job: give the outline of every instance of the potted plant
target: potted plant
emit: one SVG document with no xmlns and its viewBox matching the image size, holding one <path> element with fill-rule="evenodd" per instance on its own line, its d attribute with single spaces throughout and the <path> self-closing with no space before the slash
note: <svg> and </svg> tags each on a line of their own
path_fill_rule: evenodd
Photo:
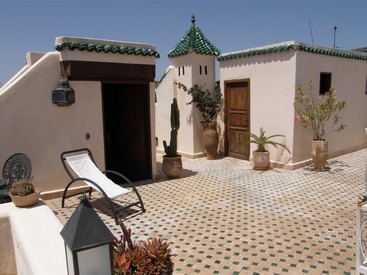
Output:
<svg viewBox="0 0 367 275">
<path fill-rule="evenodd" d="M 13 184 L 11 190 L 9 191 L 9 195 L 12 201 L 15 205 L 15 206 L 20 207 L 30 206 L 38 202 L 38 200 L 40 196 L 41 190 L 39 189 L 35 189 L 33 185 L 30 180 L 24 179 Z"/>
<path fill-rule="evenodd" d="M 257 135 L 253 133 L 250 133 L 250 143 L 253 143 L 257 145 L 257 149 L 253 151 L 253 159 L 254 165 L 253 169 L 256 170 L 261 170 L 263 171 L 269 169 L 270 159 L 270 154 L 268 150 L 266 149 L 266 145 L 271 145 L 277 148 L 279 146 L 283 148 L 288 152 L 290 153 L 289 149 L 283 144 L 272 140 L 273 138 L 278 137 L 284 137 L 284 135 L 276 135 L 266 136 L 264 131 L 263 128 L 260 128 L 260 135 Z"/>
<path fill-rule="evenodd" d="M 192 88 L 187 88 L 183 83 L 177 83 L 178 87 L 183 89 L 183 91 L 192 96 L 192 100 L 186 104 L 192 104 L 194 103 L 201 113 L 202 119 L 200 122 L 203 126 L 204 130 L 202 138 L 203 145 L 206 151 L 207 159 L 216 159 L 219 140 L 218 134 L 215 121 L 221 109 L 223 102 L 222 94 L 220 88 L 219 81 L 217 81 L 215 87 L 213 94 L 208 89 L 204 90 L 203 87 L 195 84 Z"/>
<path fill-rule="evenodd" d="M 313 84 L 311 80 L 309 83 L 310 91 L 311 96 L 305 92 L 300 85 L 297 85 L 294 106 L 296 115 L 295 116 L 295 121 L 300 123 L 302 127 L 306 128 L 312 132 L 313 136 L 311 152 L 311 156 L 313 160 L 315 170 L 324 171 L 328 157 L 328 142 L 325 138 L 326 132 L 331 130 L 336 131 L 342 131 L 347 126 L 341 122 L 340 112 L 346 107 L 346 101 L 337 101 L 337 98 L 335 94 L 335 90 L 331 88 L 324 95 L 314 99 L 312 95 L 313 89 Z"/>
<path fill-rule="evenodd" d="M 173 97 L 173 101 L 171 105 L 171 112 L 170 119 L 171 125 L 170 142 L 169 146 L 165 140 L 163 142 L 164 150 L 166 154 L 163 157 L 162 170 L 165 175 L 170 178 L 179 178 L 182 174 L 182 162 L 181 155 L 177 155 L 177 135 L 180 125 L 180 115 L 177 103 L 177 99 Z"/>
<path fill-rule="evenodd" d="M 168 243 L 160 238 L 154 238 L 150 240 L 140 241 L 136 243 L 131 240 L 131 229 L 127 230 L 121 221 L 120 223 L 123 233 L 120 239 L 116 238 L 113 245 L 113 254 L 114 274 L 118 275 L 131 274 L 153 274 L 166 275 L 173 274 L 173 270 L 174 264 L 171 257 L 172 257 L 171 250 Z"/>
</svg>

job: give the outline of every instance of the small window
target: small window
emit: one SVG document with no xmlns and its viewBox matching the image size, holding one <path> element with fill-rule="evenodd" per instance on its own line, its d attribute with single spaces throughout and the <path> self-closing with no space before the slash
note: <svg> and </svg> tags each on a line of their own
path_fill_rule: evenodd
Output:
<svg viewBox="0 0 367 275">
<path fill-rule="evenodd" d="M 207 75 L 208 74 L 207 67 L 206 65 L 205 67 L 205 75 Z"/>
<path fill-rule="evenodd" d="M 185 70 L 183 65 L 182 68 L 182 74 L 185 75 Z"/>
<path fill-rule="evenodd" d="M 201 64 L 199 68 L 200 74 L 201 76 L 202 74 L 202 68 Z"/>
<path fill-rule="evenodd" d="M 181 71 L 181 67 L 178 67 L 178 76 L 180 76 Z"/>
<path fill-rule="evenodd" d="M 366 76 L 365 89 L 365 93 L 367 96 L 367 76 Z"/>
<path fill-rule="evenodd" d="M 331 78 L 332 74 L 330 73 L 320 73 L 320 87 L 319 94 L 321 95 L 325 95 L 326 92 L 330 90 L 331 86 Z"/>
</svg>

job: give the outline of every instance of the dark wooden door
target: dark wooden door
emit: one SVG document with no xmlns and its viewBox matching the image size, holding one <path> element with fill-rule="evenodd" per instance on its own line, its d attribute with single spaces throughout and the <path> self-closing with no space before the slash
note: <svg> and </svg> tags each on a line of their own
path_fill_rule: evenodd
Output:
<svg viewBox="0 0 367 275">
<path fill-rule="evenodd" d="M 226 114 L 226 138 L 225 142 L 226 146 L 226 155 L 237 158 L 249 160 L 249 135 L 250 127 L 249 123 L 250 119 L 250 102 L 249 81 L 242 81 L 244 82 L 227 83 L 225 84 Z"/>
<path fill-rule="evenodd" d="M 151 147 L 150 122 L 149 89 L 148 85 L 134 84 L 127 85 L 125 84 L 103 84 L 103 103 L 104 125 L 105 151 L 106 169 L 118 171 L 126 176 L 133 181 L 142 180 L 151 178 Z"/>
</svg>

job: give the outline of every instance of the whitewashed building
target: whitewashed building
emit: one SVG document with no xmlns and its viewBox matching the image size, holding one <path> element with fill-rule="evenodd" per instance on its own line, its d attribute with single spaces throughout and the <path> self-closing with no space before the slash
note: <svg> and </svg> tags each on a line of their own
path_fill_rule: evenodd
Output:
<svg viewBox="0 0 367 275">
<path fill-rule="evenodd" d="M 347 107 L 341 113 L 342 121 L 347 124 L 347 128 L 341 132 L 329 132 L 325 135 L 329 142 L 329 156 L 334 156 L 357 150 L 366 146 L 367 138 L 365 131 L 367 124 L 367 54 L 363 52 L 326 48 L 292 41 L 257 48 L 222 54 L 218 59 L 220 63 L 220 77 L 221 87 L 225 94 L 225 118 L 222 123 L 225 130 L 223 147 L 226 154 L 251 159 L 251 151 L 255 149 L 255 145 L 246 145 L 246 132 L 258 133 L 262 126 L 268 135 L 278 134 L 285 135 L 284 139 L 276 140 L 284 143 L 290 148 L 291 154 L 279 149 L 269 147 L 272 162 L 291 169 L 299 167 L 309 162 L 310 157 L 312 134 L 295 122 L 293 105 L 296 85 L 300 84 L 307 91 L 309 80 L 314 82 L 314 95 L 317 97 L 330 87 L 335 89 L 338 99 L 347 101 Z"/>
<path fill-rule="evenodd" d="M 27 53 L 27 62 L 24 68 L 0 89 L 0 127 L 1 131 L 0 154 L 0 167 L 14 154 L 21 153 L 31 159 L 33 183 L 42 189 L 45 194 L 63 189 L 69 180 L 62 166 L 60 159 L 60 152 L 87 147 L 92 151 L 99 167 L 119 171 L 134 181 L 152 179 L 156 173 L 154 90 L 155 68 L 155 60 L 160 57 L 153 45 L 118 41 L 65 37 L 58 37 L 55 43 L 56 51 L 45 53 Z M 53 98 L 53 90 L 67 85 L 74 91 L 74 96 L 67 99 Z M 9 179 L 3 179 L 1 183 L 6 185 Z"/>
<path fill-rule="evenodd" d="M 156 90 L 157 97 L 156 112 L 156 118 L 157 150 L 163 153 L 163 139 L 169 143 L 170 137 L 170 106 L 173 97 L 177 98 L 178 105 L 180 112 L 180 128 L 178 132 L 178 136 L 177 149 L 179 154 L 189 158 L 196 158 L 205 156 L 205 150 L 202 144 L 202 137 L 203 127 L 200 123 L 202 117 L 194 105 L 186 105 L 192 100 L 191 95 L 187 95 L 183 90 L 178 88 L 176 83 L 181 83 L 189 88 L 196 84 L 210 91 L 214 91 L 215 83 L 215 62 L 220 52 L 204 35 L 200 29 L 196 24 L 194 14 L 191 20 L 192 23 L 189 29 L 175 46 L 168 54 L 168 56 L 172 63 L 167 69 Z"/>
<path fill-rule="evenodd" d="M 173 96 L 177 98 L 181 116 L 181 126 L 178 137 L 178 152 L 184 156 L 193 158 L 206 156 L 201 141 L 202 125 L 200 125 L 200 115 L 195 107 L 186 103 L 191 101 L 191 97 L 178 88 L 174 83 L 180 82 L 189 87 L 199 84 L 213 91 L 215 83 L 215 56 L 219 62 L 219 80 L 224 99 L 223 111 L 218 118 L 218 131 L 220 135 L 220 142 L 218 150 L 227 156 L 251 160 L 255 145 L 249 143 L 249 132 L 258 134 L 262 126 L 267 135 L 279 134 L 286 136 L 275 141 L 285 143 L 292 153 L 271 146 L 267 148 L 271 153 L 271 161 L 274 165 L 289 169 L 294 169 L 310 163 L 312 134 L 295 122 L 294 103 L 296 85 L 300 84 L 306 91 L 311 80 L 314 84 L 314 96 L 318 96 L 330 87 L 335 89 L 338 100 L 345 100 L 348 106 L 341 113 L 342 120 L 348 127 L 342 132 L 327 132 L 326 137 L 329 141 L 329 156 L 331 157 L 364 148 L 367 144 L 367 137 L 365 131 L 367 124 L 367 54 L 362 49 L 352 51 L 328 48 L 291 41 L 261 47 L 222 54 L 218 58 L 219 52 L 204 36 L 195 23 L 194 15 L 191 26 L 184 36 L 168 54 L 172 64 L 167 70 L 156 89 L 157 98 L 156 113 L 157 152 L 163 152 L 162 140 L 169 140 L 170 123 L 169 118 L 170 106 Z"/>
</svg>

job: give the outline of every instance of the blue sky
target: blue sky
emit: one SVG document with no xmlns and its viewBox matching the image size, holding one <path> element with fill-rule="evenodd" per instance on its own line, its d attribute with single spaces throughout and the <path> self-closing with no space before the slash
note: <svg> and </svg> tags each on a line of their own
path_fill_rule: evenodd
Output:
<svg viewBox="0 0 367 275">
<path fill-rule="evenodd" d="M 195 13 L 197 25 L 208 39 L 223 53 L 292 40 L 328 47 L 332 47 L 334 38 L 332 30 L 335 25 L 339 28 L 336 34 L 336 46 L 343 49 L 351 49 L 367 45 L 367 0 L 292 0 L 180 0 L 129 0 L 0 0 L 0 85 L 2 85 L 24 66 L 26 52 L 31 51 L 46 52 L 54 50 L 55 38 L 59 36 L 72 36 L 146 43 L 155 45 L 161 56 L 156 62 L 156 77 L 158 81 L 170 62 L 167 56 L 168 51 L 174 47 L 191 25 L 191 15 Z"/>
</svg>

